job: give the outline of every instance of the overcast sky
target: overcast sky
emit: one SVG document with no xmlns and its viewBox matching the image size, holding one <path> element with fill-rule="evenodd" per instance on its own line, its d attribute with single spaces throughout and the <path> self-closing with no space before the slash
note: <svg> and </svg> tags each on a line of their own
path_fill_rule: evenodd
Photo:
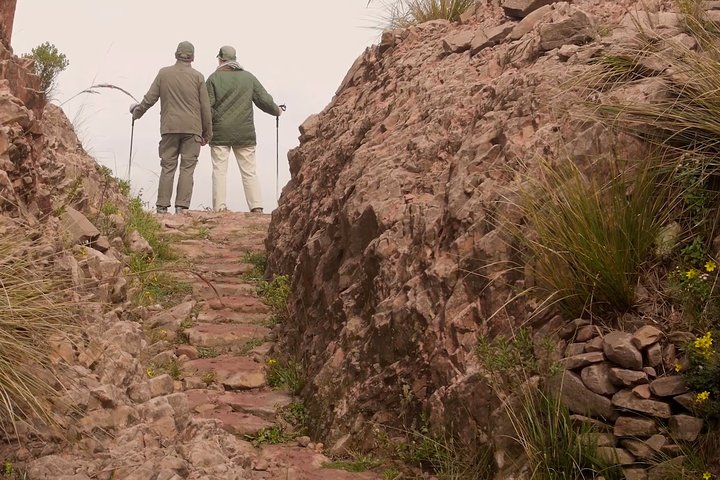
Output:
<svg viewBox="0 0 720 480">
<path fill-rule="evenodd" d="M 192 65 L 207 78 L 217 65 L 216 56 L 220 46 L 228 44 L 236 47 L 240 64 L 255 75 L 278 103 L 287 103 L 288 111 L 280 118 L 280 187 L 289 181 L 286 152 L 297 145 L 298 127 L 309 115 L 319 112 L 328 104 L 348 69 L 365 48 L 379 40 L 379 7 L 367 8 L 367 0 L 278 0 L 265 2 L 220 0 L 195 1 L 183 0 L 125 0 L 118 2 L 90 0 L 18 0 L 12 42 L 14 52 L 19 55 L 46 41 L 53 43 L 70 61 L 70 67 L 59 76 L 54 102 L 60 104 L 92 84 L 109 83 L 126 89 L 139 99 L 145 94 L 159 69 L 174 63 L 174 51 L 179 41 L 188 40 L 194 44 L 196 61 Z M 82 95 L 64 104 L 63 108 L 89 153 L 101 164 L 111 168 L 117 177 L 127 178 L 131 119 L 128 108 L 133 101 L 118 91 L 106 90 L 98 95 Z M 135 126 L 131 182 L 134 191 L 154 208 L 160 168 L 157 147 L 159 136 L 159 101 Z M 266 213 L 275 208 L 276 143 L 275 118 L 255 109 L 255 122 L 258 135 L 257 162 Z M 211 164 L 208 146 L 202 149 L 195 175 L 195 186 L 191 209 L 211 207 Z M 235 211 L 247 211 L 237 166 L 232 157 L 228 170 L 228 208 Z"/>
</svg>

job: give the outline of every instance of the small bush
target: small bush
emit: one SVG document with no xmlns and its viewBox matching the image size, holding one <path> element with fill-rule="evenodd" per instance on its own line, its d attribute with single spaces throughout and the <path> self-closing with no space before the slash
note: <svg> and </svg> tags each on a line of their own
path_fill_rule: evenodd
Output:
<svg viewBox="0 0 720 480">
<path fill-rule="evenodd" d="M 385 3 L 386 14 L 385 12 L 386 21 L 391 28 L 402 28 L 432 20 L 444 20 L 455 21 L 459 20 L 461 14 L 477 3 L 476 0 L 398 0 Z"/>
<path fill-rule="evenodd" d="M 283 316 L 287 314 L 288 302 L 290 295 L 290 278 L 286 275 L 277 275 L 270 282 L 263 280 L 258 285 L 258 291 L 265 303 L 271 307 L 276 314 Z"/>
<path fill-rule="evenodd" d="M 252 281 L 262 281 L 264 277 L 264 274 L 267 268 L 267 257 L 265 253 L 248 252 L 248 251 L 243 258 L 243 262 L 253 265 L 253 269 L 244 275 L 245 278 Z"/>
<path fill-rule="evenodd" d="M 616 171 L 607 182 L 586 178 L 569 159 L 559 167 L 543 165 L 539 176 L 531 180 L 530 187 L 522 192 L 518 205 L 525 217 L 527 229 L 515 232 L 535 277 L 537 287 L 544 298 L 552 297 L 563 311 L 571 316 L 579 316 L 587 312 L 601 313 L 609 311 L 624 312 L 633 306 L 640 268 L 647 259 L 662 227 L 667 224 L 677 202 L 662 170 L 654 167 L 651 159 L 640 163 L 635 169 L 614 167 Z"/>
<path fill-rule="evenodd" d="M 252 435 L 245 435 L 246 439 L 252 442 L 255 447 L 268 444 L 271 445 L 282 444 L 292 439 L 292 437 L 285 432 L 282 427 L 276 425 L 264 428 Z"/>
<path fill-rule="evenodd" d="M 291 394 L 299 394 L 306 382 L 306 375 L 304 369 L 299 363 L 292 361 L 281 361 L 271 358 L 266 361 L 266 372 L 267 384 L 273 388 L 286 388 Z"/>
<path fill-rule="evenodd" d="M 37 47 L 33 48 L 30 54 L 22 55 L 26 58 L 32 58 L 34 62 L 35 73 L 40 77 L 41 87 L 47 97 L 51 96 L 54 89 L 57 76 L 69 66 L 69 62 L 64 54 L 59 52 L 55 45 L 45 42 Z"/>
</svg>

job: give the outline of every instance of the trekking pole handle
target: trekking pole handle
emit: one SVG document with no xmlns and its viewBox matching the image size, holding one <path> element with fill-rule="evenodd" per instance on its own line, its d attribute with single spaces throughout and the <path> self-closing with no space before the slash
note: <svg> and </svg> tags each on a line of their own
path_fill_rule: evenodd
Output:
<svg viewBox="0 0 720 480">
<path fill-rule="evenodd" d="M 282 105 L 278 105 L 278 106 L 282 111 L 286 111 L 287 108 L 285 104 L 280 104 Z"/>
</svg>

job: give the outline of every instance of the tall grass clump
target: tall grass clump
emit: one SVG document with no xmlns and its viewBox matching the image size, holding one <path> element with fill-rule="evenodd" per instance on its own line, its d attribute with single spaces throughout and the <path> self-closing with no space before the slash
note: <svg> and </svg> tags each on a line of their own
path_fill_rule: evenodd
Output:
<svg viewBox="0 0 720 480">
<path fill-rule="evenodd" d="M 432 20 L 438 20 L 442 19 L 451 21 L 455 21 L 459 20 L 461 14 L 476 4 L 476 0 L 398 0 L 384 3 L 385 11 L 384 17 L 386 22 L 390 28 L 402 28 L 418 24 Z"/>
<path fill-rule="evenodd" d="M 129 215 L 127 229 L 128 233 L 135 229 L 149 243 L 153 250 L 155 258 L 159 260 L 173 260 L 177 257 L 173 252 L 167 239 L 162 238 L 160 234 L 161 226 L 151 213 L 145 210 L 141 199 L 137 197 L 129 200 Z"/>
<path fill-rule="evenodd" d="M 25 235 L 5 235 L 0 242 L 0 427 L 6 432 L 10 431 L 18 420 L 23 419 L 52 423 L 51 401 L 58 396 L 55 385 L 59 384 L 49 357 L 54 342 L 72 339 L 75 312 L 69 296 L 70 283 L 48 267 L 52 262 L 51 254 L 29 241 Z"/>
<path fill-rule="evenodd" d="M 536 285 L 542 295 L 553 299 L 565 313 L 576 317 L 584 313 L 623 312 L 633 307 L 635 289 L 641 267 L 649 255 L 661 229 L 667 222 L 672 210 L 672 189 L 667 184 L 663 170 L 655 167 L 650 159 L 632 167 L 615 167 L 607 180 L 586 177 L 571 160 L 566 160 L 556 167 L 544 162 L 540 168 L 540 174 L 528 180 L 529 186 L 521 193 L 518 205 L 524 216 L 527 229 L 515 232 L 534 274 Z"/>
<path fill-rule="evenodd" d="M 555 357 L 555 343 L 549 336 L 535 342 L 530 330 L 522 328 L 509 338 L 501 336 L 494 339 L 481 338 L 476 351 L 483 376 L 490 387 L 502 402 L 497 412 L 500 426 L 509 422 L 510 428 L 509 439 L 502 439 L 503 435 L 494 432 L 495 441 L 503 444 L 505 450 L 519 448 L 519 455 L 508 455 L 520 457 L 527 464 L 529 471 L 527 477 L 538 480 L 574 480 L 602 476 L 608 480 L 623 479 L 621 471 L 612 459 L 603 458 L 597 444 L 598 431 L 588 424 L 579 424 L 572 421 L 569 411 L 548 385 L 548 379 L 561 374 L 562 366 L 551 360 Z"/>
</svg>

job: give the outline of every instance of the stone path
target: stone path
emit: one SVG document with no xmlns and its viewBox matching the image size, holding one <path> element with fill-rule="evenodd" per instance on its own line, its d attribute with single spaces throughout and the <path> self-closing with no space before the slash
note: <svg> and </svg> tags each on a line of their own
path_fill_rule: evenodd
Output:
<svg viewBox="0 0 720 480">
<path fill-rule="evenodd" d="M 265 370 L 273 338 L 269 320 L 272 313 L 257 295 L 255 284 L 243 277 L 254 267 L 246 262 L 247 252 L 263 252 L 270 216 L 242 213 L 191 212 L 184 215 L 169 215 L 157 217 L 163 226 L 163 233 L 173 237 L 175 250 L 193 265 L 192 270 L 200 275 L 186 273 L 181 275 L 192 284 L 192 298 L 177 306 L 168 315 L 155 320 L 155 328 L 167 327 L 181 341 L 176 348 L 176 354 L 180 359 L 180 388 L 186 392 L 192 416 L 218 420 L 225 430 L 244 440 L 264 429 L 282 425 L 281 410 L 296 401 L 286 392 L 269 388 L 266 383 Z M 322 445 L 309 442 L 306 438 L 279 445 L 259 445 L 253 463 L 247 466 L 251 479 L 308 480 L 372 480 L 382 478 L 371 472 L 353 473 L 321 467 L 330 460 L 322 453 Z"/>
</svg>

